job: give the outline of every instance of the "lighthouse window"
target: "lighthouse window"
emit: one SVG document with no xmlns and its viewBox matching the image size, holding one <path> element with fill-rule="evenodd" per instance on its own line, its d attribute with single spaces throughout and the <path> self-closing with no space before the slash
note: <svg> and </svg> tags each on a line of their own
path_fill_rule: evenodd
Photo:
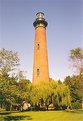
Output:
<svg viewBox="0 0 83 121">
<path fill-rule="evenodd" d="M 38 48 L 39 50 L 40 46 L 38 43 Z"/>
<path fill-rule="evenodd" d="M 39 69 L 37 69 L 37 76 L 39 76 Z"/>
</svg>

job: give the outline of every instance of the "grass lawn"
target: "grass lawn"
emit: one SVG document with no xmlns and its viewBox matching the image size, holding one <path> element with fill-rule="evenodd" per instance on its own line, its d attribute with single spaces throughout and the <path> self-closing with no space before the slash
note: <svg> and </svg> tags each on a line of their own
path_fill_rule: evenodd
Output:
<svg viewBox="0 0 83 121">
<path fill-rule="evenodd" d="M 16 113 L 6 114 L 0 115 L 0 121 L 83 121 L 83 111 L 73 111 L 69 112 L 65 111 L 44 111 L 34 112 L 36 111 L 32 112 L 31 111 L 29 112 L 22 112 Z"/>
</svg>

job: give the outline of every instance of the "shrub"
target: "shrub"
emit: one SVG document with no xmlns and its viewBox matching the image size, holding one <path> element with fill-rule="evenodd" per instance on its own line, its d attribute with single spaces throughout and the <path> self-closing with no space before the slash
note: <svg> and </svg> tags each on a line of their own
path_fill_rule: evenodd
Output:
<svg viewBox="0 0 83 121">
<path fill-rule="evenodd" d="M 75 109 L 80 109 L 81 107 L 81 103 L 77 100 L 76 102 L 72 103 L 72 108 Z"/>
</svg>

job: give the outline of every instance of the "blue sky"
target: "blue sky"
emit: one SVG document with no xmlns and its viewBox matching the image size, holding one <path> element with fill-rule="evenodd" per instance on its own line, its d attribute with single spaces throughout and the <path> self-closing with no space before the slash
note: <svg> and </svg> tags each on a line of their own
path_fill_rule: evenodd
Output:
<svg viewBox="0 0 83 121">
<path fill-rule="evenodd" d="M 82 35 L 83 31 L 82 27 L 83 17 L 82 18 L 83 12 L 83 1 L 81 0 L 0 0 L 0 49 L 5 48 L 9 50 L 17 51 L 19 53 L 20 59 L 21 69 L 25 71 L 27 71 L 27 78 L 31 80 L 32 82 L 33 64 L 33 58 L 34 44 L 35 30 L 33 26 L 33 23 L 36 17 L 36 13 L 40 11 L 44 12 L 45 13 L 45 17 L 48 23 L 47 30 L 46 28 L 47 38 L 48 56 L 50 77 L 56 80 L 59 79 L 63 80 L 67 75 L 69 75 L 73 74 L 73 72 L 70 67 L 70 63 L 68 58 L 70 50 L 77 47 L 82 47 L 82 41 L 83 37 Z"/>
</svg>

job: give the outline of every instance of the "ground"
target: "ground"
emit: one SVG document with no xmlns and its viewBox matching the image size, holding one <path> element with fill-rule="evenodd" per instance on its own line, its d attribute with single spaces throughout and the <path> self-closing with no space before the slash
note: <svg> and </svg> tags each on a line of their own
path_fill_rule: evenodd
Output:
<svg viewBox="0 0 83 121">
<path fill-rule="evenodd" d="M 13 113 L 2 115 L 0 115 L 0 121 L 83 121 L 83 111 L 69 111 L 71 112 L 67 111 L 39 111 L 35 112 L 34 110 L 34 112 L 30 111 L 31 112 L 23 112 Z"/>
</svg>

